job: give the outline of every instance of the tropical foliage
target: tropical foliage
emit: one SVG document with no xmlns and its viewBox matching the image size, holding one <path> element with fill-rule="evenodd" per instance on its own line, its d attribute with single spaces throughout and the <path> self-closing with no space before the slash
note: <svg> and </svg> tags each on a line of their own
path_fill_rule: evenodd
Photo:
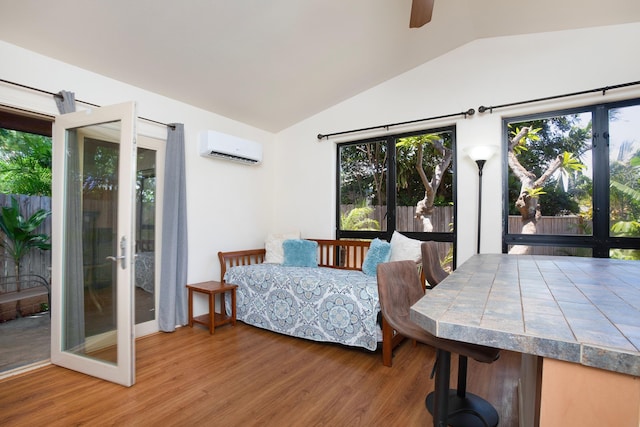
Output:
<svg viewBox="0 0 640 427">
<path fill-rule="evenodd" d="M 592 125 L 595 115 L 591 113 L 571 114 L 508 124 L 510 131 L 508 144 L 510 214 L 522 216 L 522 230 L 508 231 L 512 233 L 533 234 L 537 232 L 536 223 L 541 216 L 578 216 L 585 228 L 581 234 L 590 235 L 594 232 L 591 226 L 594 209 L 608 206 L 609 210 L 607 217 L 599 216 L 599 238 L 640 238 L 640 148 L 636 131 L 631 125 L 637 122 L 640 109 L 636 106 L 612 109 L 608 113 L 608 128 L 601 123 L 592 138 Z M 617 258 L 640 259 L 640 249 L 610 249 L 609 256 Z M 597 195 L 607 195 L 601 183 L 609 180 L 608 204 L 599 196 L 594 208 L 594 178 L 598 186 Z M 525 246 L 513 246 L 509 253 L 520 253 L 529 249 Z M 610 224 L 608 233 L 602 227 L 608 218 Z M 597 142 L 606 141 L 606 151 Z M 598 149 L 592 151 L 592 141 Z M 596 170 L 590 168 L 593 161 Z M 608 159 L 603 153 L 608 152 Z"/>
<path fill-rule="evenodd" d="M 21 291 L 20 275 L 21 273 L 20 266 L 22 258 L 33 249 L 50 250 L 49 236 L 35 232 L 45 219 L 49 216 L 51 212 L 39 209 L 28 218 L 24 218 L 20 212 L 18 201 L 13 196 L 11 200 L 11 205 L 0 208 L 0 230 L 2 233 L 0 243 L 0 247 L 4 248 L 5 252 L 14 262 L 14 271 L 17 278 L 16 287 L 17 292 Z M 16 305 L 16 314 L 21 317 L 21 301 L 17 298 Z"/>
<path fill-rule="evenodd" d="M 380 226 L 379 222 L 371 218 L 371 214 L 373 213 L 373 208 L 368 206 L 360 206 L 352 209 L 348 212 L 341 215 L 341 229 L 346 230 L 380 230 Z"/>
<path fill-rule="evenodd" d="M 0 193 L 7 194 L 18 194 L 51 196 L 51 138 L 44 136 L 4 129 L 0 129 Z"/>
<path fill-rule="evenodd" d="M 24 218 L 21 214 L 18 202 L 16 198 L 12 197 L 11 202 L 11 206 L 7 206 L 0 208 L 0 229 L 3 234 L 0 245 L 12 259 L 14 263 L 16 276 L 20 276 L 20 262 L 25 255 L 30 251 L 35 248 L 43 250 L 50 250 L 49 236 L 37 233 L 36 230 L 51 213 L 50 211 L 39 209 L 28 218 Z"/>
<path fill-rule="evenodd" d="M 629 159 L 624 156 L 618 156 L 620 160 L 613 165 L 611 169 L 611 185 L 610 210 L 612 221 L 611 230 L 612 236 L 623 237 L 640 237 L 640 153 L 635 153 L 634 157 Z M 640 259 L 640 249 L 625 251 L 616 251 L 611 255 L 618 258 L 631 259 Z"/>
<path fill-rule="evenodd" d="M 510 200 L 514 201 L 509 213 L 520 215 L 522 220 L 521 234 L 537 234 L 537 221 L 543 216 L 542 201 L 547 194 L 553 195 L 548 199 L 556 203 L 551 212 L 547 210 L 546 215 L 556 215 L 569 213 L 580 214 L 580 208 L 575 198 L 559 196 L 562 193 L 567 194 L 569 190 L 575 188 L 585 167 L 579 158 L 590 149 L 591 125 L 581 125 L 578 115 L 567 115 L 549 119 L 509 124 L 511 131 L 507 149 L 507 158 L 510 171 L 509 178 L 509 186 Z M 529 253 L 530 246 L 516 245 L 511 248 L 510 253 Z"/>
</svg>

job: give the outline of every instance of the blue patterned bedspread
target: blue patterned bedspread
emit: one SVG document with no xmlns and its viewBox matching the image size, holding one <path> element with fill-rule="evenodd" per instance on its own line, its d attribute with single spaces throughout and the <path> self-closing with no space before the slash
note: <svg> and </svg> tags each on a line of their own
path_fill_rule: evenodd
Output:
<svg viewBox="0 0 640 427">
<path fill-rule="evenodd" d="M 288 267 L 277 264 L 255 264 L 251 265 L 231 267 L 226 273 L 224 278 L 227 283 L 238 285 L 237 294 L 237 319 L 254 326 L 293 336 L 316 341 L 332 342 L 374 350 L 381 339 L 381 332 L 376 320 L 380 308 L 379 303 L 376 277 L 366 275 L 360 271 L 355 271 L 326 268 Z M 230 311 L 230 297 L 227 293 L 227 311 Z"/>
</svg>

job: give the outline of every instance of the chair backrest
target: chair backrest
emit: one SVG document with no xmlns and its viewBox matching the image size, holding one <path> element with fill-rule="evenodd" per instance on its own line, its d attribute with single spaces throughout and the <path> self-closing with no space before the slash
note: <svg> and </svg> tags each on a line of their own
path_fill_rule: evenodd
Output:
<svg viewBox="0 0 640 427">
<path fill-rule="evenodd" d="M 443 280 L 448 277 L 448 273 L 442 268 L 437 248 L 437 243 L 434 241 L 427 241 L 421 243 L 421 248 L 423 269 L 423 273 L 427 281 L 431 286 L 432 288 L 439 284 Z"/>
<path fill-rule="evenodd" d="M 415 262 L 411 261 L 397 261 L 378 264 L 377 269 L 378 292 L 381 309 L 384 319 L 393 329 L 403 336 L 446 351 L 473 358 L 481 362 L 488 363 L 493 362 L 499 354 L 499 350 L 478 345 L 438 338 L 425 331 L 422 327 L 412 321 L 410 317 L 410 309 L 424 294 Z"/>
<path fill-rule="evenodd" d="M 378 264 L 377 269 L 377 275 L 379 299 L 383 316 L 395 329 L 398 329 L 399 323 L 406 321 L 410 314 L 410 307 L 425 295 L 420 282 L 420 277 L 415 262 L 411 261 L 396 261 Z M 396 319 L 402 319 L 402 322 L 397 321 Z"/>
</svg>

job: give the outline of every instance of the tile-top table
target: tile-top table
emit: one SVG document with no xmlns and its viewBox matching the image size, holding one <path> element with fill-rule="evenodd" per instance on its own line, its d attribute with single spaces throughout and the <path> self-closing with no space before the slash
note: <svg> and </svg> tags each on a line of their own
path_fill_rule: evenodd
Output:
<svg viewBox="0 0 640 427">
<path fill-rule="evenodd" d="M 482 254 L 473 256 L 414 305 L 411 310 L 412 320 L 431 333 L 439 337 L 500 348 L 558 361 L 563 361 L 626 375 L 635 380 L 636 386 L 640 390 L 640 338 L 640 262 L 592 258 L 495 254 Z"/>
</svg>

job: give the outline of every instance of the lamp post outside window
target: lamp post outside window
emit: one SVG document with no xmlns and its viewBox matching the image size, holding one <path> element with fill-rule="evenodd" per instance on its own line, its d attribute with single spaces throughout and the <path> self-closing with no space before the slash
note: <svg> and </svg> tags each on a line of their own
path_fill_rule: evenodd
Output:
<svg viewBox="0 0 640 427">
<path fill-rule="evenodd" d="M 478 167 L 479 184 L 478 185 L 478 207 L 477 230 L 477 253 L 480 254 L 481 230 L 481 216 L 482 194 L 482 173 L 484 165 L 488 159 L 492 157 L 495 152 L 497 151 L 498 147 L 494 145 L 485 145 L 481 146 L 466 147 L 464 151 L 471 159 L 475 161 Z"/>
</svg>

